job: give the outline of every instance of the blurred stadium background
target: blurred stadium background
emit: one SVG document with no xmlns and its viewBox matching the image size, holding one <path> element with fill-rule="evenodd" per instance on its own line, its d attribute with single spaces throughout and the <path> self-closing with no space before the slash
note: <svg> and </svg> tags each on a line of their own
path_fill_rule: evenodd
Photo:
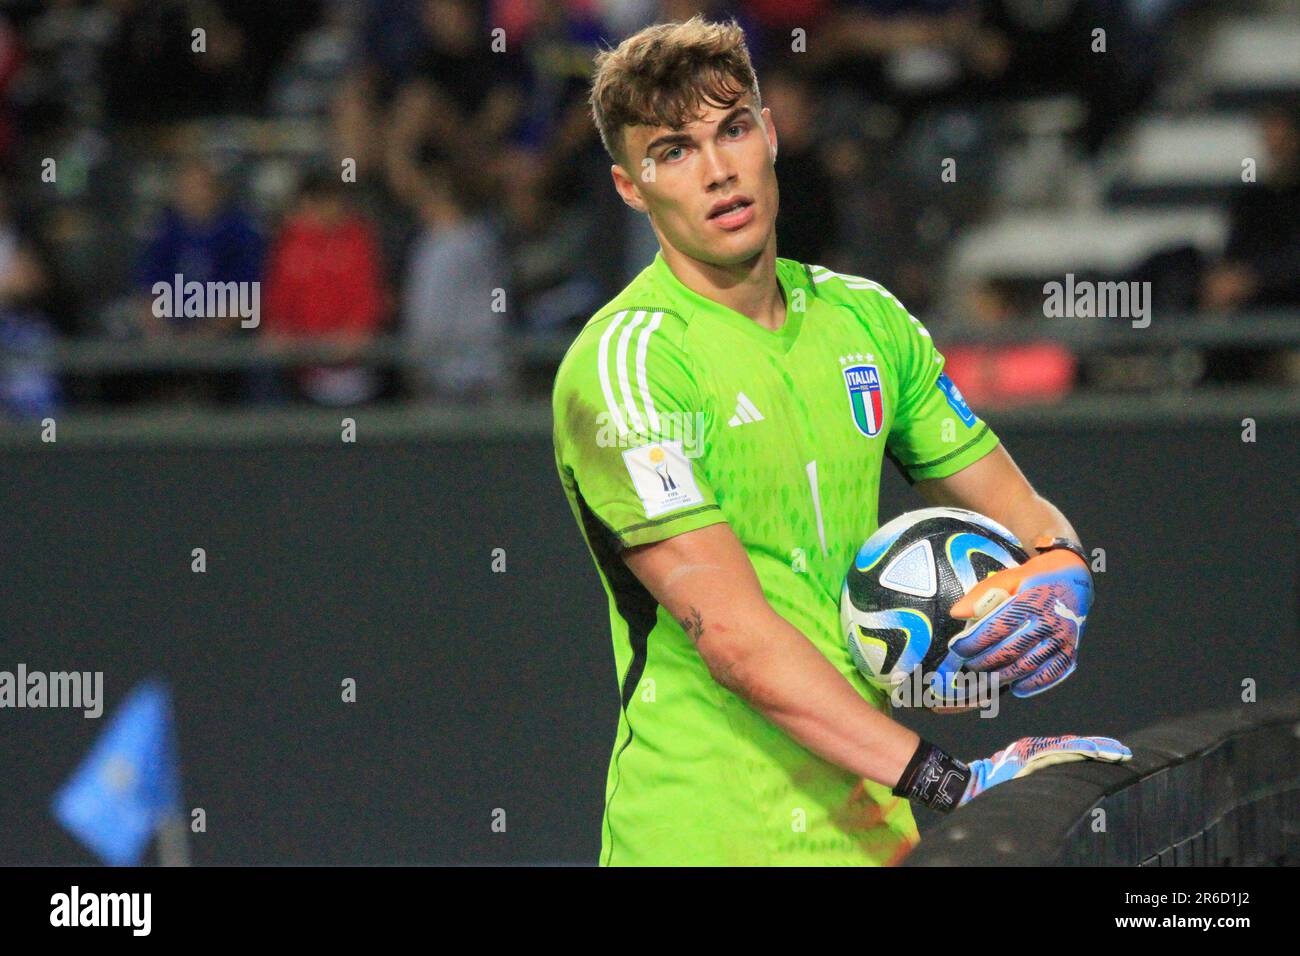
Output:
<svg viewBox="0 0 1300 956">
<path fill-rule="evenodd" d="M 1238 702 L 1248 678 L 1263 699 L 1293 691 L 1297 676 L 1300 387 L 1300 4 L 1294 0 L 754 0 L 730 3 L 501 0 L 9 0 L 0 4 L 0 413 L 3 665 L 104 671 L 109 709 L 143 676 L 164 675 L 175 691 L 186 805 L 206 808 L 210 831 L 192 841 L 197 863 L 576 862 L 593 860 L 617 695 L 601 595 L 550 462 L 551 374 L 579 326 L 651 258 L 654 235 L 616 196 L 584 101 L 593 52 L 652 21 L 705 14 L 738 17 L 751 39 L 763 95 L 781 134 L 780 254 L 880 280 L 930 326 L 956 380 L 1031 476 L 1108 560 L 1080 671 L 1059 693 L 993 721 L 916 719 L 917 728 L 972 753 L 1029 732 L 1115 732 Z M 47 801 L 94 735 L 93 723 L 53 712 L 9 711 L 3 719 L 0 864 L 86 861 L 86 853 L 50 820 Z M 152 285 L 185 280 L 260 283 L 260 323 L 154 316 Z M 1153 320 L 1044 317 L 1044 282 L 1149 281 Z M 901 481 L 888 476 L 882 515 L 914 505 Z M 342 678 L 358 680 L 357 704 L 338 703 Z M 207 573 L 190 572 L 194 547 L 207 550 Z M 489 829 L 494 807 L 508 811 L 507 833 Z M 343 418 L 356 422 L 356 443 L 339 441 Z"/>
</svg>

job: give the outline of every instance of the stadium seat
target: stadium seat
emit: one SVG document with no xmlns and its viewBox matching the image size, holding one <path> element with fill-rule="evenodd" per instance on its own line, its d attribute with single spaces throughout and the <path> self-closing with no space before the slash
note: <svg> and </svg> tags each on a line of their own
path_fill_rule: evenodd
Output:
<svg viewBox="0 0 1300 956">
<path fill-rule="evenodd" d="M 1222 202 L 1230 191 L 1241 184 L 1242 161 L 1249 157 L 1263 165 L 1264 146 L 1258 124 L 1250 115 L 1214 114 L 1188 117 L 1150 116 L 1141 120 L 1119 145 L 1111 165 L 1107 195 L 1111 203 L 1138 203 L 1146 205 L 1179 205 Z"/>
</svg>

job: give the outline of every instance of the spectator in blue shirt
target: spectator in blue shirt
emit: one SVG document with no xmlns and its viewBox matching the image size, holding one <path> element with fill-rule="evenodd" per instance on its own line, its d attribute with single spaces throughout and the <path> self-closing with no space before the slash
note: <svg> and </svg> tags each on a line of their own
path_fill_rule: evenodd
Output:
<svg viewBox="0 0 1300 956">
<path fill-rule="evenodd" d="M 182 282 L 259 282 L 264 258 L 264 242 L 251 217 L 227 200 L 215 170 L 204 161 L 194 160 L 185 163 L 176 174 L 173 203 L 166 211 L 144 251 L 138 270 L 138 285 L 148 300 L 143 319 L 146 330 L 152 335 L 175 333 L 222 334 L 238 326 L 240 316 L 159 317 L 155 309 L 154 283 L 163 282 L 173 286 L 179 274 Z"/>
</svg>

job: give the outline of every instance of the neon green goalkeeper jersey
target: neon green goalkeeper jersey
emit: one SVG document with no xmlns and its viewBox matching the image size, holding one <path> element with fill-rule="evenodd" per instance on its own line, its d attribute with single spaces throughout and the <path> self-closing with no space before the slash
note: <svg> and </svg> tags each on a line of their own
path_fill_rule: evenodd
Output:
<svg viewBox="0 0 1300 956">
<path fill-rule="evenodd" d="M 554 386 L 554 440 L 561 481 L 606 590 L 621 698 L 616 740 L 608 770 L 600 862 L 604 865 L 754 865 L 889 864 L 900 860 L 919 839 L 908 803 L 814 755 L 712 678 L 690 637 L 623 564 L 619 551 L 725 521 L 744 545 L 770 604 L 816 646 L 869 702 L 885 711 L 889 701 L 856 671 L 840 629 L 839 600 L 843 579 L 857 550 L 876 528 L 880 471 L 888 455 L 911 481 L 952 475 L 991 451 L 999 441 L 951 383 L 928 333 L 886 289 L 868 280 L 778 258 L 777 273 L 787 305 L 787 321 L 775 332 L 684 287 L 660 256 L 587 324 L 561 363 Z"/>
</svg>

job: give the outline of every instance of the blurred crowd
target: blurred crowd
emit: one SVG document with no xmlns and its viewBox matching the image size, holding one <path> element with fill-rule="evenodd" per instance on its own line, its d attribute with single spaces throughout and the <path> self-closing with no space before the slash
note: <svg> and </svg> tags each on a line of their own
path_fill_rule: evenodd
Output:
<svg viewBox="0 0 1300 956">
<path fill-rule="evenodd" d="M 554 361 L 527 356 L 518 346 L 533 337 L 563 340 L 649 260 L 655 241 L 646 224 L 617 200 L 585 102 L 593 53 L 648 23 L 693 15 L 736 16 L 750 37 L 765 101 L 781 129 L 779 254 L 879 280 L 930 323 L 955 310 L 961 322 L 1005 327 L 1035 311 L 1021 289 L 991 281 L 947 302 L 938 265 L 961 231 L 986 218 L 1001 202 L 993 162 L 1008 105 L 1027 97 L 1069 93 L 1085 107 L 1073 138 L 1081 156 L 1097 155 L 1153 93 L 1166 71 L 1168 25 L 1197 5 L 1189 0 L 768 0 L 706 4 L 651 0 L 30 0 L 10 2 L 0 16 L 0 408 L 35 415 L 65 403 L 119 403 L 182 398 L 234 403 L 302 401 L 336 405 L 409 397 L 476 403 L 544 391 Z M 1142 266 L 1181 292 L 1165 305 L 1188 311 L 1300 306 L 1300 138 L 1293 109 L 1266 110 L 1268 180 L 1229 199 L 1230 235 L 1225 255 L 1212 261 L 1178 249 Z M 331 360 L 298 368 L 273 363 L 229 372 L 51 372 L 42 360 L 55 340 L 213 340 L 244 335 L 275 343 L 309 340 L 333 347 Z M 1087 375 L 1066 347 L 1036 339 L 1028 327 L 1022 345 L 949 350 L 955 374 L 973 398 L 1050 398 L 1066 393 Z M 177 276 L 199 283 L 258 283 L 260 322 L 250 331 L 236 315 L 159 314 L 155 287 Z M 397 338 L 409 360 L 397 364 L 366 360 L 365 348 L 379 336 Z M 936 174 L 943 157 L 957 158 L 961 189 L 948 188 Z M 1079 56 L 1100 26 L 1113 57 Z"/>
</svg>

